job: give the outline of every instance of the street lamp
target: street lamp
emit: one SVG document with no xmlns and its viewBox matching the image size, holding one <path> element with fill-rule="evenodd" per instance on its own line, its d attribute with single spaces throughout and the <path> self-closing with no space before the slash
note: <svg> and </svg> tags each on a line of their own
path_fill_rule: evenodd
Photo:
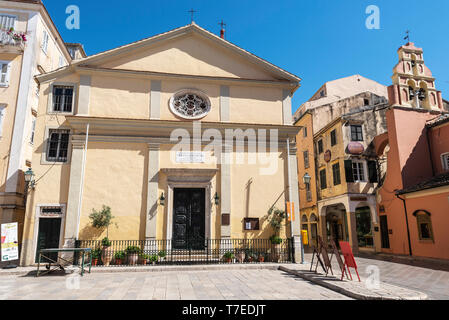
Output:
<svg viewBox="0 0 449 320">
<path fill-rule="evenodd" d="M 25 177 L 25 181 L 27 184 L 27 188 L 35 189 L 35 178 L 34 180 L 35 175 L 31 168 L 30 168 L 24 173 Z"/>
<path fill-rule="evenodd" d="M 162 194 L 159 200 L 161 201 L 159 202 L 161 206 L 165 206 L 165 197 L 163 191 Z"/>
<path fill-rule="evenodd" d="M 220 201 L 220 196 L 219 198 L 218 192 L 216 192 L 214 197 L 215 205 L 219 205 Z"/>
<path fill-rule="evenodd" d="M 307 173 L 306 173 L 303 178 L 303 181 L 305 185 L 310 184 L 311 180 L 311 176 Z"/>
</svg>

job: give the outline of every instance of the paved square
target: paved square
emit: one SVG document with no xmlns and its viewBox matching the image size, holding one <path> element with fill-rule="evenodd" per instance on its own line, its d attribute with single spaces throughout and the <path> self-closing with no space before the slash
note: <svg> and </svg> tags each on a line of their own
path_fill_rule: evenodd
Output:
<svg viewBox="0 0 449 320">
<path fill-rule="evenodd" d="M 350 298 L 277 270 L 265 270 L 236 270 L 169 272 L 155 272 L 147 273 L 143 272 L 99 273 L 87 274 L 82 278 L 78 277 L 53 275 L 36 278 L 32 276 L 0 276 L 0 299 L 77 300 L 235 300 L 274 300 L 278 299 L 287 300 L 341 300 L 346 300 Z M 81 279 L 77 290 L 77 279 Z"/>
</svg>

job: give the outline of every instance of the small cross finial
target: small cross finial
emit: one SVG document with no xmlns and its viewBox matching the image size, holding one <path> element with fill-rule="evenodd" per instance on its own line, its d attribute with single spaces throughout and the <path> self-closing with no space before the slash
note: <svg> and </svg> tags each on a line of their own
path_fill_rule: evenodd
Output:
<svg viewBox="0 0 449 320">
<path fill-rule="evenodd" d="M 187 12 L 191 14 L 191 23 L 195 22 L 194 21 L 194 14 L 198 11 L 195 11 L 193 8 Z"/>
<path fill-rule="evenodd" d="M 408 40 L 406 41 L 410 42 L 410 32 L 408 29 L 406 32 L 406 37 L 404 37 L 404 40 Z"/>
<path fill-rule="evenodd" d="M 226 25 L 223 21 L 222 19 L 221 22 L 218 24 L 221 26 L 222 30 Z"/>
</svg>

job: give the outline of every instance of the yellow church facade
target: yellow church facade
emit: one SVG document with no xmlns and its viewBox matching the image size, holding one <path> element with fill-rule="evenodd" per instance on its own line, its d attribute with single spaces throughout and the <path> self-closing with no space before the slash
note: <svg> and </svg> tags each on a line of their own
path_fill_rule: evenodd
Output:
<svg viewBox="0 0 449 320">
<path fill-rule="evenodd" d="M 109 240 L 169 240 L 181 249 L 188 237 L 203 239 L 267 239 L 274 234 L 266 216 L 271 207 L 286 210 L 286 202 L 294 202 L 295 214 L 283 224 L 279 235 L 283 238 L 294 238 L 295 260 L 299 261 L 301 255 L 297 165 L 295 137 L 300 129 L 292 125 L 291 98 L 300 85 L 301 79 L 193 24 L 99 54 L 75 60 L 68 66 L 36 77 L 40 87 L 32 162 L 35 182 L 28 192 L 21 255 L 21 266 L 36 263 L 36 253 L 41 247 L 72 248 L 77 240 L 99 240 L 106 236 L 106 231 L 93 228 L 89 215 L 104 205 L 111 208 L 114 224 L 108 230 Z"/>
</svg>

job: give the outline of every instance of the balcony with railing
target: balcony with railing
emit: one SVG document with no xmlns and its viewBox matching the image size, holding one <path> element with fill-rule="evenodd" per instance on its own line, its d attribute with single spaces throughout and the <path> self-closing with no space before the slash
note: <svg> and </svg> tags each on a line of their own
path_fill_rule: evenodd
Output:
<svg viewBox="0 0 449 320">
<path fill-rule="evenodd" d="M 25 45 L 27 41 L 26 33 L 18 32 L 12 29 L 6 30 L 8 29 L 0 29 L 0 53 L 9 53 L 22 54 L 25 48 Z"/>
</svg>

